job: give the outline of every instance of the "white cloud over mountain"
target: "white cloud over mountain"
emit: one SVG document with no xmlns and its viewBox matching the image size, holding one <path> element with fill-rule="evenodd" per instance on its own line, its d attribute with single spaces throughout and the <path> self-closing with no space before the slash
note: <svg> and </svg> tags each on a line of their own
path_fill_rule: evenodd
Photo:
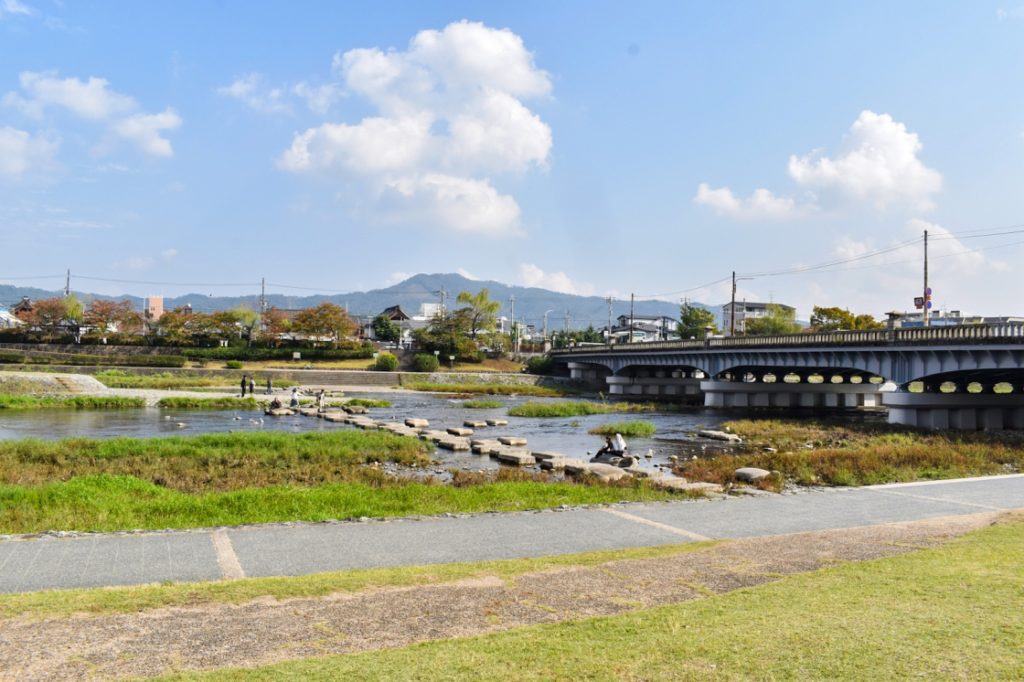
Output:
<svg viewBox="0 0 1024 682">
<path fill-rule="evenodd" d="M 280 167 L 291 172 L 315 174 L 365 183 L 382 219 L 406 219 L 411 212 L 433 224 L 459 232 L 496 235 L 520 232 L 520 208 L 512 196 L 501 193 L 492 183 L 492 174 L 519 174 L 546 166 L 552 145 L 551 129 L 521 100 L 549 95 L 551 88 L 549 74 L 537 68 L 519 36 L 506 29 L 496 29 L 463 20 L 439 30 L 420 31 L 404 51 L 362 48 L 335 55 L 333 66 L 348 93 L 362 96 L 379 111 L 357 122 L 327 122 L 299 133 L 279 160 Z"/>
<path fill-rule="evenodd" d="M 4 96 L 3 103 L 20 111 L 31 118 L 42 119 L 50 108 L 62 109 L 82 120 L 104 124 L 109 137 L 131 143 L 140 151 L 146 154 L 163 157 L 173 156 L 173 149 L 169 140 L 162 136 L 162 132 L 179 128 L 183 120 L 171 108 L 157 114 L 149 114 L 141 111 L 138 102 L 132 97 L 113 90 L 106 79 L 94 77 L 84 80 L 72 77 L 62 79 L 54 72 L 25 72 L 19 74 L 20 92 L 11 91 Z M 105 144 L 96 148 L 101 150 L 111 145 Z"/>
<path fill-rule="evenodd" d="M 595 293 L 594 287 L 588 283 L 577 282 L 564 272 L 546 272 L 534 264 L 524 263 L 519 265 L 519 279 L 522 286 L 542 288 L 562 293 L 589 296 Z"/>
<path fill-rule="evenodd" d="M 858 117 L 845 136 L 836 154 L 830 157 L 819 149 L 803 156 L 792 155 L 788 162 L 788 174 L 804 194 L 800 199 L 778 196 L 765 189 L 757 189 L 748 199 L 737 198 L 729 187 L 714 189 L 702 182 L 693 200 L 695 204 L 707 206 L 721 215 L 741 220 L 774 220 L 798 217 L 815 211 L 823 205 L 832 206 L 861 203 L 880 209 L 901 205 L 919 211 L 933 208 L 933 196 L 942 189 L 942 177 L 939 172 L 926 166 L 918 157 L 923 147 L 917 135 L 888 115 L 865 110 Z"/>
</svg>

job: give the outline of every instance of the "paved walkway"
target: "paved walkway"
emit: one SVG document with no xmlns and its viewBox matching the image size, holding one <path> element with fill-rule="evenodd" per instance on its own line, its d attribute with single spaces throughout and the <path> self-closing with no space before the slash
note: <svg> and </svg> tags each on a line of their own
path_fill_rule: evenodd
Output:
<svg viewBox="0 0 1024 682">
<path fill-rule="evenodd" d="M 92 587 L 269 576 L 292 576 L 347 569 L 492 560 L 677 543 L 712 538 L 740 538 L 862 526 L 1024 508 L 1024 474 L 961 480 L 889 485 L 805 493 L 654 504 L 625 504 L 610 507 L 360 522 L 275 524 L 225 529 L 0 540 L 0 592 L 20 592 L 54 588 Z"/>
</svg>

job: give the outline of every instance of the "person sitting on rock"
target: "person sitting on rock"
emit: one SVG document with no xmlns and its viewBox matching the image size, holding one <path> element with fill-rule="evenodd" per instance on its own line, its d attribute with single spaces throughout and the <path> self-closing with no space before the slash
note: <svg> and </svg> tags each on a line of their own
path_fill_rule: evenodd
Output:
<svg viewBox="0 0 1024 682">
<path fill-rule="evenodd" d="M 270 409 L 279 409 L 283 406 L 281 401 L 279 397 L 274 397 L 270 404 Z"/>
<path fill-rule="evenodd" d="M 610 436 L 606 436 L 605 443 L 596 453 L 595 458 L 604 455 L 610 455 L 614 453 L 614 446 L 612 440 Z"/>
</svg>

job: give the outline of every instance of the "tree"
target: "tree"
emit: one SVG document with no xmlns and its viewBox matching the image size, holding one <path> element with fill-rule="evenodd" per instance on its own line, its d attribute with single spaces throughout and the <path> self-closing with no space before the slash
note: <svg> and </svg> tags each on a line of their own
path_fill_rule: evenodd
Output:
<svg viewBox="0 0 1024 682">
<path fill-rule="evenodd" d="M 715 323 L 715 314 L 707 309 L 691 305 L 687 302 L 682 304 L 680 311 L 680 321 L 678 325 L 678 331 L 681 338 L 687 340 L 692 338 L 701 339 L 707 335 L 710 326 L 710 334 L 716 334 L 720 331 Z"/>
<path fill-rule="evenodd" d="M 126 299 L 121 301 L 103 300 L 92 300 L 84 315 L 84 322 L 92 327 L 98 335 L 105 336 L 115 330 L 122 333 L 133 333 L 141 324 L 141 318 L 135 310 L 131 302 Z M 139 324 L 136 324 L 136 316 Z"/>
<path fill-rule="evenodd" d="M 247 306 L 241 305 L 231 311 L 235 318 L 237 324 L 241 330 L 241 335 L 246 341 L 246 346 L 251 346 L 255 330 L 261 319 L 261 315 Z"/>
<path fill-rule="evenodd" d="M 276 342 L 282 334 L 286 333 L 292 327 L 291 322 L 283 311 L 276 307 L 270 307 L 262 313 L 262 334 Z"/>
<path fill-rule="evenodd" d="M 195 315 L 189 307 L 180 306 L 168 311 L 166 310 L 154 326 L 155 331 L 171 345 L 189 345 L 192 339 L 193 319 Z"/>
<path fill-rule="evenodd" d="M 372 324 L 373 331 L 376 338 L 383 341 L 396 342 L 400 340 L 401 336 L 401 328 L 391 320 L 385 314 L 380 314 L 373 319 Z"/>
<path fill-rule="evenodd" d="M 802 326 L 796 322 L 794 309 L 776 304 L 768 304 L 766 308 L 766 316 L 750 319 L 745 322 L 745 332 L 749 335 L 767 335 L 790 334 L 801 332 Z"/>
<path fill-rule="evenodd" d="M 462 308 L 444 316 L 439 315 L 434 318 L 428 327 L 415 330 L 413 334 L 418 345 L 426 352 L 438 351 L 440 355 L 445 356 L 454 355 L 461 360 L 475 361 L 479 359 L 479 353 L 476 343 L 467 337 L 471 327 L 471 318 L 467 308 Z"/>
<path fill-rule="evenodd" d="M 878 321 L 872 316 L 867 314 L 855 315 L 848 310 L 837 307 L 830 307 L 814 306 L 810 322 L 812 330 L 824 332 L 842 330 L 868 330 L 884 328 L 884 324 Z"/>
<path fill-rule="evenodd" d="M 332 340 L 335 346 L 343 336 L 348 335 L 354 328 L 354 324 L 342 308 L 333 303 L 325 302 L 314 308 L 303 309 L 295 316 L 293 328 L 297 331 L 313 338 L 321 338 L 326 337 Z"/>
<path fill-rule="evenodd" d="M 458 293 L 457 302 L 467 305 L 460 311 L 465 311 L 470 321 L 470 334 L 475 341 L 478 331 L 490 332 L 496 327 L 497 314 L 501 306 L 500 302 L 490 300 L 488 288 L 483 288 L 475 295 L 465 291 Z"/>
</svg>

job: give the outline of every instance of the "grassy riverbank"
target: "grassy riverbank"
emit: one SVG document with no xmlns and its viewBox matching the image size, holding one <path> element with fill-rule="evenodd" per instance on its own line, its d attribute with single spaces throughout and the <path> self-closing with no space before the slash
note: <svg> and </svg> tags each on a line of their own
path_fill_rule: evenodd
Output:
<svg viewBox="0 0 1024 682">
<path fill-rule="evenodd" d="M 122 370 L 105 370 L 92 375 L 107 387 L 116 388 L 134 388 L 172 390 L 182 390 L 198 388 L 205 388 L 226 387 L 236 391 L 242 374 L 235 378 L 228 376 L 203 376 L 187 373 L 162 372 L 158 374 L 144 375 L 135 374 Z M 297 384 L 297 382 L 285 379 L 274 379 L 275 388 L 288 388 Z M 261 390 L 265 385 L 265 380 L 260 385 Z"/>
<path fill-rule="evenodd" d="M 157 407 L 169 409 L 196 409 L 229 410 L 233 409 L 248 410 L 254 410 L 260 408 L 261 404 L 252 397 L 241 398 L 235 397 L 165 397 L 157 401 Z"/>
<path fill-rule="evenodd" d="M 615 422 L 601 425 L 588 430 L 591 434 L 612 436 L 616 434 L 620 434 L 625 437 L 633 437 L 648 438 L 654 435 L 656 431 L 655 425 L 649 422 L 641 421 L 628 421 L 624 422 Z"/>
<path fill-rule="evenodd" d="M 873 561 L 849 563 L 691 602 L 639 610 L 617 616 L 586 619 L 357 654 L 304 659 L 254 669 L 213 671 L 175 676 L 179 680 L 304 680 L 435 679 L 439 670 L 450 680 L 639 680 L 858 679 L 1021 679 L 1024 675 L 1024 610 L 1020 609 L 1020 586 L 1024 579 L 1024 521 L 992 526 L 938 548 Z"/>
<path fill-rule="evenodd" d="M 53 396 L 41 397 L 22 395 L 0 395 L 0 410 L 68 409 L 87 410 L 131 409 L 145 407 L 145 400 L 141 398 L 135 398 L 112 396 Z"/>
<path fill-rule="evenodd" d="M 656 405 L 649 403 L 607 402 L 570 401 L 547 403 L 529 402 L 511 407 L 508 411 L 509 416 L 524 417 L 570 417 L 614 413 L 627 413 L 650 412 L 658 409 Z"/>
<path fill-rule="evenodd" d="M 464 401 L 463 400 L 462 407 L 469 409 L 494 409 L 503 407 L 505 405 L 502 401 L 491 399 L 473 399 Z"/>
<path fill-rule="evenodd" d="M 418 391 L 464 394 L 507 395 L 518 395 L 540 397 L 558 397 L 566 395 L 569 391 L 527 384 L 468 383 L 439 383 L 416 382 L 408 384 L 403 384 L 403 388 Z"/>
<path fill-rule="evenodd" d="M 397 516 L 457 512 L 507 511 L 634 500 L 669 500 L 673 494 L 652 489 L 643 482 L 613 485 L 548 481 L 545 475 L 503 469 L 498 475 L 451 486 L 428 480 L 414 481 L 385 474 L 374 462 L 388 462 L 417 467 L 429 466 L 431 448 L 421 441 L 380 432 L 344 431 L 292 435 L 281 433 L 226 434 L 146 439 L 73 439 L 58 441 L 29 440 L 0 442 L 0 534 L 37 532 L 47 530 L 103 530 L 181 528 L 297 520 L 314 521 L 340 518 Z"/>
<path fill-rule="evenodd" d="M 744 438 L 744 445 L 735 453 L 684 462 L 677 472 L 692 480 L 726 483 L 733 482 L 736 467 L 751 466 L 782 472 L 783 477 L 801 485 L 823 485 L 844 486 L 965 477 L 1024 471 L 1024 435 L 1012 432 L 930 432 L 881 423 L 847 423 L 825 420 L 758 420 L 727 421 L 723 426 Z M 782 481 L 777 479 L 764 483 L 768 489 L 777 489 Z"/>
</svg>

